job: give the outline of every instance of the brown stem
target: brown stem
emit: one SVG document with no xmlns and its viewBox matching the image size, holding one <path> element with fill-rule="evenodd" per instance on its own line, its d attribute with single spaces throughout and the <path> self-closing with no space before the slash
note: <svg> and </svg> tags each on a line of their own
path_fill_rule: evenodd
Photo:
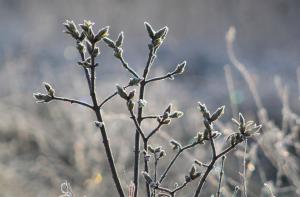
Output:
<svg viewBox="0 0 300 197">
<path fill-rule="evenodd" d="M 89 108 L 93 109 L 93 105 L 92 107 L 90 104 L 80 101 L 73 99 L 66 98 L 62 97 L 53 96 L 52 99 L 54 100 L 58 100 L 68 102 L 72 104 L 75 103 Z"/>
<path fill-rule="evenodd" d="M 114 159 L 111 150 L 110 146 L 109 141 L 106 130 L 105 125 L 102 125 L 100 128 L 101 133 L 103 142 L 105 149 L 106 154 L 111 171 L 114 182 L 118 191 L 120 197 L 125 197 L 125 195 L 119 179 L 118 174 L 116 169 Z M 95 63 L 94 61 L 95 59 L 92 55 L 91 62 L 91 82 L 90 95 L 92 99 L 93 103 L 93 108 L 95 112 L 97 119 L 97 121 L 102 122 L 104 122 L 103 121 L 100 110 L 98 106 L 98 103 L 95 91 Z M 93 49 L 95 46 L 95 44 L 93 44 L 92 47 Z"/>
<path fill-rule="evenodd" d="M 173 158 L 162 175 L 161 176 L 159 180 L 159 183 L 163 183 L 162 182 L 165 178 L 170 169 L 173 165 L 179 156 L 182 152 L 195 146 L 198 144 L 202 143 L 200 142 L 195 142 L 197 143 L 193 143 L 185 146 L 181 148 Z"/>
<path fill-rule="evenodd" d="M 211 161 L 209 165 L 208 165 L 204 174 L 201 178 L 196 190 L 196 191 L 194 195 L 194 197 L 199 197 L 204 184 L 207 178 L 207 177 L 213 168 L 215 163 L 218 159 L 224 155 L 225 155 L 229 152 L 236 147 L 237 144 L 234 144 L 224 150 L 214 158 Z"/>
<path fill-rule="evenodd" d="M 138 187 L 139 181 L 138 183 L 139 171 L 139 163 L 140 143 L 140 134 L 138 130 L 136 130 L 135 139 L 135 149 L 134 168 L 134 183 L 136 187 L 135 193 L 134 197 L 138 197 Z M 144 99 L 145 89 L 146 84 L 145 81 L 147 77 L 150 68 L 152 64 L 155 57 L 155 51 L 157 51 L 153 48 L 150 48 L 149 54 L 148 55 L 148 59 L 143 74 L 143 79 L 140 83 L 139 99 Z M 139 125 L 141 125 L 143 113 L 143 109 L 142 107 L 138 109 L 138 111 L 137 120 Z M 146 192 L 148 197 L 150 197 L 150 187 L 148 183 L 146 181 Z M 148 173 L 148 162 L 145 158 L 144 161 L 144 171 Z M 144 140 L 144 149 L 147 150 L 147 140 Z"/>
</svg>

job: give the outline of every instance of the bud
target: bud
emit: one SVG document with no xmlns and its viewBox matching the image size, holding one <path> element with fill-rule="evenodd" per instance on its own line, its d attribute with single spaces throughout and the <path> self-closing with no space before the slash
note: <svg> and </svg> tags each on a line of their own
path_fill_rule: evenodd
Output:
<svg viewBox="0 0 300 197">
<path fill-rule="evenodd" d="M 93 58 L 94 57 L 97 57 L 100 53 L 100 51 L 98 47 L 95 47 L 92 53 Z"/>
<path fill-rule="evenodd" d="M 194 166 L 193 164 L 189 172 L 190 177 L 191 177 L 195 174 L 196 170 L 195 164 Z"/>
<path fill-rule="evenodd" d="M 256 125 L 256 124 L 251 128 L 246 130 L 245 133 L 246 136 L 251 136 L 252 135 L 259 134 L 260 128 L 261 130 L 262 125 Z"/>
<path fill-rule="evenodd" d="M 160 145 L 159 147 L 157 147 L 154 149 L 154 153 L 157 153 L 161 152 L 162 147 Z"/>
<path fill-rule="evenodd" d="M 155 32 L 151 26 L 148 22 L 144 22 L 144 24 L 150 38 L 153 39 L 155 34 Z"/>
<path fill-rule="evenodd" d="M 185 180 L 186 182 L 190 182 L 192 180 L 191 177 L 186 175 L 185 178 Z"/>
<path fill-rule="evenodd" d="M 115 43 L 115 44 L 117 47 L 121 47 L 123 43 L 124 36 L 123 32 L 121 32 L 118 37 Z"/>
<path fill-rule="evenodd" d="M 138 102 L 138 107 L 141 108 L 145 107 L 147 103 L 147 101 L 143 99 L 139 99 Z"/>
<path fill-rule="evenodd" d="M 136 90 L 135 89 L 133 90 L 130 92 L 129 91 L 128 98 L 129 100 L 133 99 L 133 98 L 135 94 Z"/>
<path fill-rule="evenodd" d="M 109 35 L 108 31 L 109 33 L 109 26 L 107 26 L 103 28 L 99 30 L 99 31 L 96 35 L 94 41 L 97 42 L 104 38 L 105 38 Z"/>
<path fill-rule="evenodd" d="M 104 122 L 96 121 L 95 122 L 95 126 L 99 128 L 103 127 L 104 126 Z"/>
<path fill-rule="evenodd" d="M 182 62 L 181 64 L 177 65 L 176 70 L 175 68 L 174 74 L 182 74 L 185 70 L 186 65 L 186 61 Z"/>
<path fill-rule="evenodd" d="M 152 42 L 154 48 L 155 48 L 159 47 L 162 43 L 163 40 L 160 38 L 156 38 L 158 39 L 154 39 Z"/>
<path fill-rule="evenodd" d="M 37 103 L 39 103 L 50 102 L 53 98 L 52 96 L 43 94 L 41 93 L 34 93 L 33 96 L 35 98 Z"/>
<path fill-rule="evenodd" d="M 78 29 L 77 28 L 74 22 L 74 21 L 65 20 L 67 21 L 64 23 L 63 24 L 66 28 L 68 30 L 64 31 L 64 32 L 71 35 L 74 39 L 78 40 L 80 38 Z"/>
<path fill-rule="evenodd" d="M 155 33 L 154 38 L 155 39 L 159 39 L 159 38 L 163 40 L 163 38 L 164 40 L 168 31 L 168 27 L 166 26 L 162 28 Z"/>
<path fill-rule="evenodd" d="M 126 101 L 128 98 L 127 93 L 125 92 L 124 88 L 118 85 L 118 84 L 116 85 L 117 89 L 117 92 L 121 98 L 125 99 Z"/>
<path fill-rule="evenodd" d="M 245 119 L 242 114 L 243 113 L 239 113 L 239 118 L 240 126 L 244 127 L 245 125 Z"/>
<path fill-rule="evenodd" d="M 218 131 L 213 131 L 212 134 L 212 138 L 216 138 L 222 135 L 222 133 Z"/>
<path fill-rule="evenodd" d="M 159 159 L 166 155 L 165 151 L 163 149 L 159 154 L 158 159 Z"/>
<path fill-rule="evenodd" d="M 224 114 L 225 106 L 221 106 L 223 107 L 219 107 L 212 115 L 210 119 L 211 123 L 212 122 L 220 118 L 220 116 L 222 116 Z"/>
<path fill-rule="evenodd" d="M 86 50 L 86 49 L 85 45 L 81 42 L 77 42 L 77 43 L 76 47 L 80 54 L 84 54 Z"/>
<path fill-rule="evenodd" d="M 184 113 L 180 111 L 176 111 L 170 115 L 168 116 L 171 118 L 178 118 L 182 117 Z"/>
<path fill-rule="evenodd" d="M 149 144 L 147 148 L 148 150 L 149 151 L 152 153 L 155 153 L 154 147 L 153 149 Z"/>
<path fill-rule="evenodd" d="M 139 83 L 143 80 L 139 78 L 130 78 L 129 84 L 127 85 L 132 86 L 139 85 Z"/>
<path fill-rule="evenodd" d="M 115 47 L 116 49 L 116 46 L 114 42 L 114 41 L 111 40 L 111 39 L 104 37 L 106 38 L 103 38 L 104 41 L 109 47 L 114 49 Z"/>
<path fill-rule="evenodd" d="M 164 121 L 163 119 L 161 123 L 164 124 L 168 124 L 166 125 L 170 124 L 171 120 L 172 119 L 165 119 Z"/>
<path fill-rule="evenodd" d="M 207 130 L 211 131 L 212 130 L 212 126 L 210 122 L 206 119 L 203 120 L 205 121 L 203 121 L 205 126 Z"/>
<path fill-rule="evenodd" d="M 201 172 L 195 172 L 191 177 L 192 181 L 193 180 L 199 177 L 200 175 L 201 177 Z"/>
<path fill-rule="evenodd" d="M 119 47 L 115 48 L 114 47 L 114 52 L 115 50 L 114 55 L 114 56 L 119 59 L 123 58 L 122 57 L 123 51 L 123 49 Z"/>
<path fill-rule="evenodd" d="M 127 105 L 128 108 L 131 112 L 134 108 L 134 104 L 135 105 L 133 101 L 132 100 L 128 100 Z"/>
<path fill-rule="evenodd" d="M 148 173 L 144 171 L 142 173 L 148 185 L 149 184 L 150 185 L 154 183 L 152 179 Z"/>
<path fill-rule="evenodd" d="M 207 129 L 205 129 L 203 133 L 203 140 L 209 140 L 209 130 Z"/>
<path fill-rule="evenodd" d="M 48 96 L 49 94 L 52 98 L 54 95 L 55 91 L 49 83 L 45 82 L 43 82 L 44 85 L 48 93 Z"/>
<path fill-rule="evenodd" d="M 172 104 L 169 104 L 167 108 L 165 109 L 164 113 L 170 113 L 171 112 Z"/>
<path fill-rule="evenodd" d="M 95 23 L 92 22 L 88 20 L 84 20 L 84 23 L 82 24 L 80 24 L 80 26 L 84 32 L 84 33 L 86 37 L 90 42 L 94 42 L 94 33 L 92 27 Z"/>
<path fill-rule="evenodd" d="M 202 141 L 203 139 L 203 134 L 200 132 L 199 131 L 195 137 L 193 137 L 197 140 L 195 141 L 198 142 L 198 143 Z"/>
<path fill-rule="evenodd" d="M 171 140 L 170 143 L 173 147 L 173 150 L 181 150 L 182 149 L 182 145 L 178 142 L 175 140 Z"/>
</svg>

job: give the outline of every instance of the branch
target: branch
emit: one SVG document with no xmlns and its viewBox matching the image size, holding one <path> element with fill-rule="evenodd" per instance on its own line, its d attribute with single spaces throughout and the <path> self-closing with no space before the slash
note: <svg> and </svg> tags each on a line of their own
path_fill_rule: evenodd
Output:
<svg viewBox="0 0 300 197">
<path fill-rule="evenodd" d="M 112 153 L 111 149 L 106 130 L 104 123 L 100 128 L 101 133 L 104 146 L 106 154 L 114 182 L 117 190 L 120 197 L 125 197 L 124 191 L 121 184 L 117 171 Z M 98 105 L 97 97 L 95 91 L 95 65 L 95 56 L 91 56 L 91 82 L 90 95 L 92 99 L 93 103 L 93 108 L 95 112 L 96 118 L 97 116 L 97 121 L 102 122 L 103 122 L 102 116 L 100 111 Z M 94 51 L 95 45 L 95 43 L 92 43 L 92 48 Z"/>
<path fill-rule="evenodd" d="M 152 78 L 144 82 L 147 83 L 148 83 L 152 82 L 166 79 L 171 77 L 177 72 L 174 71 L 170 73 L 167 73 L 167 74 L 163 76 L 157 77 Z"/>
<path fill-rule="evenodd" d="M 53 96 L 52 99 L 52 100 L 56 100 L 68 102 L 72 104 L 74 103 L 87 107 L 91 109 L 93 109 L 93 105 L 92 107 L 90 104 L 80 101 L 73 99 L 66 98 L 62 97 Z"/>
<path fill-rule="evenodd" d="M 147 119 L 156 119 L 156 118 L 160 116 L 158 115 L 153 115 L 151 116 L 144 116 L 143 115 L 142 120 Z"/>
<path fill-rule="evenodd" d="M 208 175 L 213 168 L 216 161 L 221 157 L 229 152 L 233 149 L 235 148 L 238 143 L 234 144 L 224 150 L 218 155 L 214 158 L 212 160 L 208 166 L 198 185 L 198 186 L 194 195 L 194 197 L 198 197 L 200 194 L 206 179 Z"/>
<path fill-rule="evenodd" d="M 220 193 L 221 187 L 222 179 L 224 172 L 223 168 L 224 170 L 224 162 L 226 157 L 224 156 L 223 155 L 222 160 L 221 167 L 219 181 L 218 188 L 216 196 L 219 197 L 220 197 L 221 191 Z"/>
<path fill-rule="evenodd" d="M 214 140 L 212 136 L 212 132 L 210 129 L 209 132 L 208 131 L 211 146 L 213 155 L 213 159 L 216 158 L 216 150 Z"/>
<path fill-rule="evenodd" d="M 135 115 L 134 116 L 133 110 L 129 110 L 129 111 L 131 115 L 131 119 L 133 120 L 136 127 L 136 129 L 142 137 L 145 142 L 146 138 L 143 131 L 142 130 Z"/>
<path fill-rule="evenodd" d="M 150 47 L 147 61 L 143 74 L 143 79 L 140 83 L 139 99 L 144 99 L 144 95 L 146 83 L 145 82 L 146 79 L 150 68 L 156 56 L 155 54 L 157 50 L 152 47 Z M 138 183 L 139 167 L 139 163 L 140 143 L 140 133 L 137 129 L 135 137 L 135 151 L 134 170 L 134 183 L 136 186 L 135 194 L 134 197 L 138 197 Z M 144 108 L 139 108 L 137 117 L 138 125 L 140 125 L 142 121 L 143 109 Z M 150 197 L 151 194 L 149 185 L 146 181 L 146 191 L 147 197 Z M 144 157 L 144 171 L 148 173 L 148 162 Z M 147 140 L 144 140 L 144 149 L 147 149 L 148 143 L 147 145 Z"/>
<path fill-rule="evenodd" d="M 83 67 L 85 74 L 89 89 L 90 91 L 91 89 L 91 78 L 89 77 L 91 77 L 88 69 L 84 67 Z M 85 60 L 85 56 L 84 53 L 80 53 L 81 59 L 81 61 L 84 61 Z"/>
<path fill-rule="evenodd" d="M 164 172 L 161 176 L 159 182 L 159 183 L 163 183 L 162 182 L 165 178 L 170 169 L 173 165 L 179 156 L 182 152 L 195 146 L 198 144 L 202 143 L 202 141 L 200 142 L 198 142 L 187 145 L 181 148 L 173 158 L 170 162 L 168 166 Z"/>
<path fill-rule="evenodd" d="M 140 78 L 138 74 L 130 67 L 129 66 L 127 62 L 126 63 L 123 57 L 123 56 L 119 57 L 121 58 L 117 58 L 120 59 L 121 62 L 124 68 L 126 69 L 133 75 L 137 78 Z"/>
<path fill-rule="evenodd" d="M 117 94 L 116 90 L 115 92 L 102 101 L 99 105 L 99 109 L 100 108 L 107 102 L 117 95 Z M 128 85 L 123 88 L 125 89 L 129 87 L 130 86 Z"/>
<path fill-rule="evenodd" d="M 155 134 L 161 127 L 163 124 L 161 123 L 159 123 L 157 127 L 151 131 L 147 137 L 146 138 L 147 142 L 149 140 L 151 136 Z"/>
<path fill-rule="evenodd" d="M 244 196 L 247 197 L 247 187 L 246 172 L 246 163 L 247 147 L 247 139 L 245 139 L 244 144 L 244 150 L 243 165 L 243 182 L 244 192 Z"/>
</svg>

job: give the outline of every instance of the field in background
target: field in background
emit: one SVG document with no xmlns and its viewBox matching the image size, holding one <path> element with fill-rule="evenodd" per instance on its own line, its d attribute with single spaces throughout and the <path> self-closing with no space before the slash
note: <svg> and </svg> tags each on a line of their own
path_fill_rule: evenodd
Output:
<svg viewBox="0 0 300 197">
<path fill-rule="evenodd" d="M 300 29 L 296 24 L 298 3 L 287 3 L 280 1 L 252 4 L 242 1 L 238 4 L 233 1 L 222 3 L 215 1 L 163 1 L 123 1 L 89 1 L 85 4 L 69 0 L 48 2 L 29 0 L 25 2 L 13 1 L 0 1 L 0 23 L 3 27 L 0 32 L 0 170 L 0 196 L 60 196 L 60 184 L 65 180 L 69 181 L 76 196 L 103 196 L 111 194 L 112 183 L 99 132 L 95 129 L 92 114 L 77 106 L 55 102 L 44 105 L 36 105 L 31 93 L 41 90 L 42 80 L 50 82 L 56 90 L 58 95 L 77 98 L 88 101 L 88 92 L 81 69 L 75 64 L 78 57 L 74 51 L 72 40 L 62 33 L 62 22 L 67 18 L 71 18 L 79 22 L 87 18 L 94 20 L 101 25 L 110 25 L 113 38 L 123 29 L 125 33 L 125 57 L 134 68 L 141 71 L 146 60 L 147 46 L 146 33 L 143 28 L 143 22 L 148 19 L 156 28 L 167 24 L 170 29 L 169 36 L 159 51 L 157 60 L 153 67 L 153 75 L 158 75 L 172 70 L 177 62 L 186 59 L 188 63 L 187 72 L 173 81 L 166 81 L 158 86 L 154 85 L 149 89 L 147 111 L 157 113 L 171 102 L 179 110 L 184 112 L 185 116 L 170 127 L 164 127 L 151 144 L 162 144 L 169 154 L 163 161 L 168 162 L 173 153 L 169 144 L 170 136 L 184 144 L 202 128 L 200 115 L 196 108 L 198 101 L 204 102 L 213 109 L 222 104 L 226 105 L 226 115 L 217 126 L 226 136 L 233 127 L 229 118 L 237 116 L 237 111 L 242 111 L 248 119 L 259 120 L 264 126 L 262 135 L 250 142 L 248 170 L 249 196 L 269 196 L 268 187 L 279 196 L 296 196 L 296 189 L 300 187 L 299 172 L 300 139 L 299 116 L 299 88 L 296 71 L 300 61 L 299 56 L 300 46 L 298 37 Z M 116 97 L 103 111 L 117 165 L 124 186 L 129 184 L 132 179 L 133 140 L 134 126 L 128 117 L 124 103 Z M 128 75 L 114 59 L 110 51 L 101 45 L 103 55 L 99 61 L 97 84 L 97 94 L 103 99 L 115 90 L 115 83 L 124 84 L 128 82 Z M 249 90 L 249 84 L 245 81 L 243 76 L 229 60 L 226 50 L 225 34 L 230 25 L 235 25 L 238 33 L 235 45 L 237 55 L 246 64 L 252 78 L 251 84 L 256 83 L 257 95 Z M 242 171 L 241 150 L 227 158 L 225 165 L 224 194 L 230 196 L 235 186 L 241 186 L 242 178 L 235 169 Z M 194 157 L 201 159 L 208 156 L 206 147 L 185 154 L 179 162 L 178 168 L 172 170 L 172 180 L 181 181 L 193 162 Z M 219 172 L 217 167 L 209 181 L 214 187 L 206 188 L 207 195 L 215 192 Z M 178 196 L 186 196 L 189 190 L 185 190 Z M 169 181 L 170 186 L 176 182 Z M 218 149 L 224 141 L 220 141 Z"/>
</svg>

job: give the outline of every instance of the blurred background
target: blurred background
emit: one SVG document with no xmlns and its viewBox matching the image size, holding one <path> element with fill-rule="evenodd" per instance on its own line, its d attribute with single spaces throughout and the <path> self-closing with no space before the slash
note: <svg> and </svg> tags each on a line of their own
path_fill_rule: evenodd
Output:
<svg viewBox="0 0 300 197">
<path fill-rule="evenodd" d="M 175 108 L 184 112 L 185 116 L 171 125 L 163 128 L 152 142 L 153 146 L 160 144 L 168 151 L 168 155 L 161 164 L 162 171 L 173 154 L 168 142 L 172 137 L 186 145 L 201 128 L 201 117 L 196 109 L 198 100 L 205 103 L 211 111 L 222 105 L 227 105 L 226 114 L 217 127 L 227 136 L 233 128 L 230 119 L 237 116 L 237 111 L 242 111 L 248 119 L 254 119 L 264 125 L 263 134 L 255 140 L 250 142 L 247 162 L 249 166 L 248 182 L 249 196 L 268 196 L 269 188 L 278 196 L 299 196 L 299 156 L 300 152 L 299 105 L 300 24 L 300 2 L 295 0 L 226 0 L 166 0 L 162 1 L 130 0 L 28 0 L 24 1 L 12 0 L 0 0 L 0 109 L 1 113 L 0 126 L 0 196 L 61 196 L 60 185 L 65 180 L 69 181 L 76 196 L 116 196 L 104 152 L 100 135 L 93 123 L 95 117 L 82 107 L 58 102 L 53 102 L 46 105 L 36 104 L 32 96 L 32 92 L 43 91 L 42 82 L 46 81 L 53 85 L 58 95 L 89 101 L 88 92 L 82 69 L 75 64 L 79 59 L 73 38 L 63 33 L 64 28 L 62 24 L 67 19 L 73 20 L 78 24 L 87 19 L 94 21 L 96 30 L 109 25 L 111 38 L 115 40 L 120 31 L 124 31 L 124 57 L 131 67 L 141 73 L 146 63 L 149 39 L 144 27 L 144 21 L 148 21 L 155 30 L 168 25 L 169 32 L 151 71 L 151 76 L 158 76 L 173 70 L 183 60 L 187 61 L 186 73 L 177 77 L 174 81 L 167 80 L 149 87 L 147 95 L 147 113 L 158 113 L 171 102 Z M 132 179 L 132 170 L 134 126 L 128 116 L 124 103 L 116 97 L 103 110 L 117 166 L 125 189 Z M 97 93 L 101 100 L 115 91 L 115 84 L 127 84 L 130 75 L 124 71 L 109 49 L 103 43 L 99 45 L 102 55 L 98 60 Z M 225 162 L 224 196 L 231 196 L 235 186 L 241 186 L 242 157 L 238 150 Z M 201 160 L 209 159 L 209 153 L 201 148 L 183 155 L 176 168 L 172 172 L 167 186 L 173 186 L 174 180 L 181 182 L 196 158 Z M 225 36 L 230 26 L 235 26 L 237 35 L 234 44 L 235 55 L 246 67 L 246 74 L 250 75 L 251 81 L 247 81 L 237 65 L 232 64 L 228 56 Z M 218 167 L 209 179 L 213 186 L 217 185 Z M 206 188 L 204 196 L 208 196 L 216 191 L 215 187 Z M 188 189 L 178 194 L 180 196 L 191 196 Z M 145 129 L 151 130 L 153 123 L 144 124 Z M 219 140 L 219 149 L 226 142 Z"/>
</svg>

